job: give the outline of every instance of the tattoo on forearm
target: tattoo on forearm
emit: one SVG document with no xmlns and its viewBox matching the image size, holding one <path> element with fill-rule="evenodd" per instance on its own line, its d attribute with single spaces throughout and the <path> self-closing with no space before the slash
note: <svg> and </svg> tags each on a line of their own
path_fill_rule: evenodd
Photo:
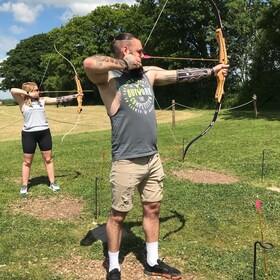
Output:
<svg viewBox="0 0 280 280">
<path fill-rule="evenodd" d="M 121 59 L 117 59 L 107 56 L 97 56 L 99 55 L 93 57 L 93 58 L 96 62 L 97 66 L 101 68 L 102 66 L 103 68 L 103 63 L 108 63 L 108 62 L 118 65 L 122 65 L 120 66 L 126 67 L 126 66 L 125 62 Z"/>
<path fill-rule="evenodd" d="M 166 73 L 168 74 L 164 74 L 164 80 L 167 81 L 171 81 L 175 82 L 177 77 L 177 75 L 176 74 L 172 74 Z"/>
<path fill-rule="evenodd" d="M 182 69 L 179 69 L 175 72 L 177 72 L 177 80 L 179 83 L 182 82 L 193 82 L 198 81 L 204 78 L 212 76 L 211 75 L 211 69 L 207 68 L 186 68 Z"/>
</svg>

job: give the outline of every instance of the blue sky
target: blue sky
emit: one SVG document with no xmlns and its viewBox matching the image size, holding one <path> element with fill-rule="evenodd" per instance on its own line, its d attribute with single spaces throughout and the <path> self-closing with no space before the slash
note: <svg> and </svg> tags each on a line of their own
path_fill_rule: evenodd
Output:
<svg viewBox="0 0 280 280">
<path fill-rule="evenodd" d="M 20 40 L 25 39 L 36 34 L 45 33 L 56 27 L 59 27 L 63 25 L 75 15 L 85 15 L 94 10 L 97 6 L 114 4 L 118 3 L 135 4 L 136 0 L 0 0 L 0 61 L 3 61 L 7 57 L 6 53 L 10 50 L 16 47 Z M 12 96 L 8 93 L 4 93 L 0 90 L 0 99 L 4 99 Z"/>
</svg>

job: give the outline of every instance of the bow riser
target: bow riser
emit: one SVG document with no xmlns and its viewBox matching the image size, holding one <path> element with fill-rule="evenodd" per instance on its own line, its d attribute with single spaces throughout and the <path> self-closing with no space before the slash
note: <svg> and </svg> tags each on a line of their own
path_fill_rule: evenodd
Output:
<svg viewBox="0 0 280 280">
<path fill-rule="evenodd" d="M 77 94 L 78 92 L 77 101 L 78 105 L 77 109 L 77 113 L 81 113 L 82 109 L 82 96 L 83 92 L 82 88 L 81 83 L 78 76 L 76 74 L 75 76 L 75 80 L 77 88 Z"/>
<path fill-rule="evenodd" d="M 225 39 L 221 28 L 218 28 L 216 31 L 216 37 L 219 47 L 220 52 L 219 55 L 219 62 L 223 64 L 227 64 L 228 63 L 226 46 Z M 215 100 L 217 103 L 221 103 L 222 97 L 224 94 L 224 84 L 226 79 L 222 73 L 222 71 L 220 71 L 217 75 L 217 87 L 215 95 Z"/>
</svg>

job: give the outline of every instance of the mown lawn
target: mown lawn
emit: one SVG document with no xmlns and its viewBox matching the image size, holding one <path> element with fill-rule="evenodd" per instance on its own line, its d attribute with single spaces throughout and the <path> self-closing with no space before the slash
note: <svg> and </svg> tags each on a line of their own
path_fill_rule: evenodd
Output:
<svg viewBox="0 0 280 280">
<path fill-rule="evenodd" d="M 259 218 L 255 205 L 256 198 L 262 201 L 262 219 L 264 241 L 272 243 L 274 248 L 266 252 L 267 263 L 270 279 L 278 280 L 280 274 L 279 231 L 280 195 L 278 191 L 280 186 L 279 145 L 280 131 L 279 126 L 280 114 L 272 112 L 261 112 L 257 120 L 252 112 L 222 111 L 218 120 L 211 131 L 192 145 L 184 162 L 181 161 L 183 146 L 205 129 L 211 120 L 213 111 L 198 111 L 194 118 L 178 121 L 173 129 L 170 124 L 160 123 L 158 127 L 159 137 L 158 145 L 166 173 L 164 198 L 161 211 L 161 226 L 160 255 L 179 267 L 185 275 L 184 279 L 214 279 L 253 279 L 253 256 L 254 242 L 261 239 Z M 59 129 L 54 126 L 55 121 L 50 121 L 54 144 L 54 158 L 57 180 L 61 187 L 61 193 L 51 193 L 47 186 L 47 179 L 40 155 L 37 151 L 32 167 L 31 186 L 29 194 L 25 197 L 19 195 L 21 175 L 21 143 L 18 137 L 13 140 L 0 139 L 1 146 L 0 229 L 0 279 L 104 279 L 106 269 L 102 268 L 102 276 L 78 274 L 73 268 L 80 267 L 80 271 L 87 270 L 82 261 L 78 262 L 76 256 L 102 264 L 107 245 L 97 241 L 90 246 L 80 246 L 80 242 L 89 230 L 105 223 L 110 207 L 110 190 L 108 177 L 110 169 L 110 131 L 105 127 L 108 123 L 103 110 L 105 130 L 86 129 L 86 123 L 94 125 L 94 118 L 100 119 L 100 115 L 84 116 L 87 120 L 81 132 L 71 133 L 61 142 L 62 136 L 71 128 L 62 125 Z M 52 197 L 58 198 L 62 201 L 71 198 L 82 201 L 84 206 L 79 216 L 72 220 L 62 219 L 41 219 L 25 212 L 19 206 L 40 200 L 49 203 Z M 131 253 L 141 258 L 144 254 L 144 238 L 141 226 L 141 211 L 137 195 L 134 208 L 128 216 L 125 225 L 129 236 L 124 238 L 121 254 L 125 259 Z M 191 169 L 213 171 L 237 177 L 240 181 L 230 184 L 218 184 L 196 183 L 176 175 Z M 257 279 L 265 279 L 265 270 L 263 252 L 257 247 Z M 96 202 L 95 183 L 98 177 L 98 209 L 101 213 L 95 218 Z M 70 271 L 66 269 L 63 260 L 73 260 Z M 52 208 L 54 216 L 59 214 L 62 209 Z M 8 130 L 18 135 L 20 127 Z M 5 124 L 1 122 L 1 133 L 5 133 Z M 77 115 L 73 115 L 71 125 L 76 123 Z M 60 118 L 55 115 L 54 119 L 59 123 Z M 16 119 L 10 118 L 11 126 Z M 18 205 L 19 212 L 12 210 Z"/>
</svg>

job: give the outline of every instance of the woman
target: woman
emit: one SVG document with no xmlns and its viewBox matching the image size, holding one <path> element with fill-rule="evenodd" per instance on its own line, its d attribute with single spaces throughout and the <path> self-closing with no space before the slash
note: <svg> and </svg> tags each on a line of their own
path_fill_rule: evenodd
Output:
<svg viewBox="0 0 280 280">
<path fill-rule="evenodd" d="M 50 190 L 57 191 L 61 190 L 55 180 L 54 169 L 52 158 L 52 139 L 45 113 L 45 104 L 56 104 L 61 103 L 75 99 L 78 95 L 77 94 L 73 95 L 53 98 L 47 97 L 40 97 L 40 93 L 37 84 L 33 82 L 27 82 L 22 84 L 22 89 L 16 88 L 11 88 L 11 93 L 18 104 L 24 118 L 24 125 L 22 131 L 23 162 L 22 165 L 22 186 L 20 190 L 20 194 L 28 194 L 28 183 L 30 175 L 31 166 L 36 148 L 37 143 L 41 151 L 47 173 L 50 183 Z"/>
</svg>

